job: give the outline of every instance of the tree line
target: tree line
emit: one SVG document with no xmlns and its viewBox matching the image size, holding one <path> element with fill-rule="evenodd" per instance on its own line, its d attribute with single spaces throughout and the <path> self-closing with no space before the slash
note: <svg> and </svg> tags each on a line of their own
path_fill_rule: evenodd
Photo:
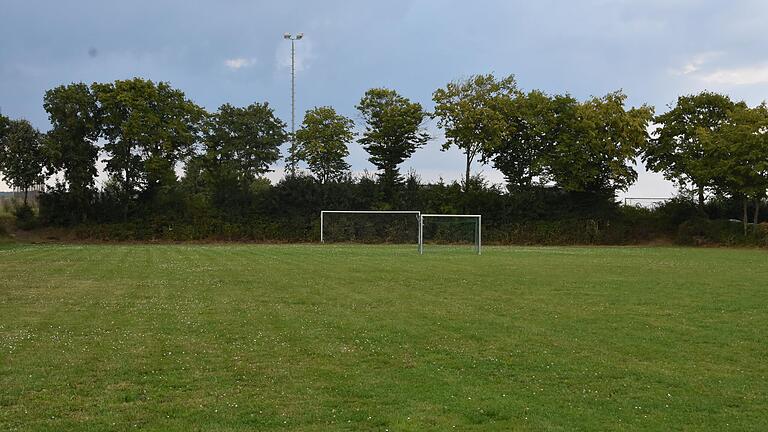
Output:
<svg viewBox="0 0 768 432">
<path fill-rule="evenodd" d="M 666 113 L 655 115 L 651 106 L 626 107 L 627 95 L 619 91 L 581 101 L 569 94 L 550 94 L 537 90 L 520 90 L 513 76 L 497 78 L 489 73 L 451 82 L 433 93 L 434 112 L 427 112 L 422 105 L 388 88 L 373 88 L 364 93 L 356 107 L 362 121 L 359 125 L 327 105 L 308 110 L 294 138 L 266 101 L 239 108 L 225 103 L 215 113 L 206 111 L 168 83 L 137 78 L 104 83 L 62 85 L 45 92 L 44 105 L 52 127 L 43 134 L 24 119 L 12 120 L 0 114 L 0 173 L 11 186 L 25 191 L 49 179 L 55 183 L 46 194 L 50 221 L 74 225 L 94 222 L 94 208 L 109 209 L 113 220 L 127 220 L 192 208 L 216 210 L 221 214 L 253 211 L 255 193 L 271 186 L 262 178 L 281 157 L 280 146 L 293 138 L 298 149 L 285 160 L 305 163 L 312 181 L 320 185 L 361 182 L 352 178 L 346 158 L 353 142 L 363 146 L 376 170 L 377 199 L 366 204 L 378 208 L 397 208 L 409 180 L 418 182 L 417 172 L 405 177 L 400 171 L 401 164 L 432 139 L 424 126 L 432 118 L 445 133 L 444 149 L 457 148 L 466 156 L 461 188 L 466 195 L 483 182 L 472 175 L 472 163 L 490 164 L 504 174 L 506 188 L 495 193 L 513 196 L 540 195 L 544 189 L 580 196 L 612 201 L 617 191 L 625 190 L 637 180 L 635 161 L 640 157 L 651 170 L 662 173 L 684 190 L 693 191 L 701 207 L 708 192 L 742 201 L 745 232 L 749 202 L 753 202 L 753 222 L 758 223 L 760 202 L 768 189 L 768 109 L 765 103 L 752 107 L 721 94 L 707 92 L 679 97 Z M 97 164 L 101 159 L 108 179 L 103 188 L 96 188 Z"/>
</svg>

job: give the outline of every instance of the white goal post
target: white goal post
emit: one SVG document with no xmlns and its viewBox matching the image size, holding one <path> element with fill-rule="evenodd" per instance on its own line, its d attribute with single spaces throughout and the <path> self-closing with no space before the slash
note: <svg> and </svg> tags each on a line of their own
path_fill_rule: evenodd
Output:
<svg viewBox="0 0 768 432">
<path fill-rule="evenodd" d="M 423 254 L 424 248 L 424 244 L 423 227 L 425 218 L 454 218 L 475 219 L 475 248 L 478 255 L 481 255 L 482 243 L 482 216 L 469 214 L 423 214 L 419 211 L 395 211 L 357 210 L 324 210 L 320 212 L 320 242 L 325 244 L 325 214 L 372 214 L 415 215 L 418 222 L 418 238 L 417 238 L 419 254 Z"/>
<path fill-rule="evenodd" d="M 482 215 L 474 215 L 466 214 L 468 215 L 445 214 L 421 214 L 420 218 L 419 237 L 419 253 L 423 254 L 424 245 L 423 234 L 423 226 L 425 218 L 456 218 L 475 219 L 475 248 L 478 255 L 481 255 L 482 243 Z"/>
</svg>

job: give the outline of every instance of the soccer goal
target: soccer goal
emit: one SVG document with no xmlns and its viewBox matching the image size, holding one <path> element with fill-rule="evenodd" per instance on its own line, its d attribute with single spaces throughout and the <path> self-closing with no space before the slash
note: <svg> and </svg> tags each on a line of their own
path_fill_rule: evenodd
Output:
<svg viewBox="0 0 768 432">
<path fill-rule="evenodd" d="M 419 244 L 421 237 L 421 211 L 337 210 L 322 210 L 320 214 L 320 243 L 345 242 L 360 243 Z"/>
<path fill-rule="evenodd" d="M 435 244 L 452 245 L 462 244 L 469 245 L 473 245 L 476 253 L 480 256 L 482 247 L 482 215 L 476 215 L 430 214 L 421 214 L 419 233 L 420 237 L 419 242 L 419 252 L 423 255 L 425 243 Z"/>
<path fill-rule="evenodd" d="M 405 244 L 415 242 L 418 246 L 419 253 L 423 255 L 425 243 L 437 245 L 472 245 L 479 256 L 482 248 L 482 215 L 430 214 L 423 214 L 419 211 L 334 210 L 322 210 L 320 214 L 320 243 L 340 242 L 353 243 L 376 243 Z"/>
</svg>

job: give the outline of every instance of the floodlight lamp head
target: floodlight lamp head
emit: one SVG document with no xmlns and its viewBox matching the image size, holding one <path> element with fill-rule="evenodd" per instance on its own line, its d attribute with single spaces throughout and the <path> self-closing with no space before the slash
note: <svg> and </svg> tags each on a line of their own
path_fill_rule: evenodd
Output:
<svg viewBox="0 0 768 432">
<path fill-rule="evenodd" d="M 296 36 L 296 40 L 299 40 L 303 38 L 304 34 L 302 33 L 298 33 Z"/>
<path fill-rule="evenodd" d="M 291 34 L 289 33 L 284 33 L 284 39 L 291 39 Z"/>
</svg>

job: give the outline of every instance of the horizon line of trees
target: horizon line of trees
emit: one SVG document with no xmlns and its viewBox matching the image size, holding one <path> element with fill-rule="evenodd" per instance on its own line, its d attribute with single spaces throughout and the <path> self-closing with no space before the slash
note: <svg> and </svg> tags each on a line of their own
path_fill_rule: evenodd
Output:
<svg viewBox="0 0 768 432">
<path fill-rule="evenodd" d="M 743 220 L 746 231 L 748 202 L 754 202 L 754 224 L 759 220 L 759 204 L 768 190 L 768 108 L 765 103 L 753 107 L 722 94 L 706 92 L 679 97 L 666 113 L 655 115 L 652 106 L 626 107 L 626 96 L 621 90 L 581 101 L 568 94 L 549 94 L 538 90 L 522 91 L 512 75 L 498 79 L 489 73 L 451 82 L 433 93 L 434 113 L 390 88 L 374 88 L 366 91 L 356 107 L 362 121 L 360 134 L 355 133 L 355 122 L 325 105 L 308 110 L 294 138 L 267 102 L 238 107 L 226 104 L 209 113 L 168 83 L 137 78 L 104 83 L 62 85 L 47 91 L 43 100 L 52 128 L 43 134 L 27 121 L 0 116 L 0 175 L 11 185 L 25 192 L 55 175 L 57 182 L 53 190 L 64 200 L 73 224 L 88 222 L 88 209 L 99 192 L 95 185 L 98 161 L 103 161 L 108 180 L 105 186 L 127 220 L 137 206 L 160 206 L 182 187 L 222 210 L 240 205 L 251 190 L 265 186 L 264 174 L 281 158 L 280 145 L 295 138 L 297 152 L 287 158 L 302 161 L 319 184 L 350 181 L 349 146 L 356 141 L 370 155 L 385 202 L 391 204 L 405 182 L 399 166 L 432 139 L 424 128 L 427 119 L 435 119 L 445 134 L 444 151 L 454 146 L 465 155 L 463 187 L 466 192 L 473 188 L 472 163 L 490 164 L 503 174 L 509 194 L 524 194 L 543 185 L 570 192 L 612 197 L 636 182 L 635 160 L 640 159 L 684 190 L 693 190 L 701 207 L 708 191 L 743 201 Z M 177 167 L 183 167 L 183 176 L 177 176 Z"/>
</svg>

